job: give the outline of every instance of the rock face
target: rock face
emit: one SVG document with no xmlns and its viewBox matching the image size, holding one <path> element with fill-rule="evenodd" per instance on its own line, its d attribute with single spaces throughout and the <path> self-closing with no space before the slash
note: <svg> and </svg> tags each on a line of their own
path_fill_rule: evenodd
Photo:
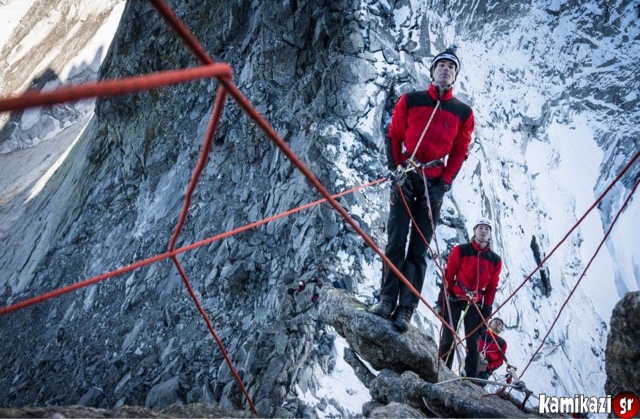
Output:
<svg viewBox="0 0 640 419">
<path fill-rule="evenodd" d="M 608 337 L 606 349 L 606 363 L 607 381 L 605 385 L 605 393 L 613 396 L 624 391 L 630 391 L 637 395 L 640 394 L 640 383 L 638 379 L 638 373 L 640 366 L 640 348 L 638 344 L 640 340 L 640 292 L 630 292 L 616 305 L 611 318 L 611 330 Z"/>
<path fill-rule="evenodd" d="M 102 101 L 96 103 L 95 116 L 63 165 L 2 238 L 2 302 L 10 304 L 166 251 L 208 122 L 217 84 L 210 79 Z M 174 403 L 212 402 L 227 410 L 249 408 L 222 355 L 170 262 L 164 261 L 0 318 L 0 340 L 5 343 L 0 364 L 0 406 L 83 404 L 111 408 L 132 405 L 161 408 Z M 373 86 L 371 102 L 358 103 L 351 92 L 377 77 L 351 2 L 172 2 L 171 6 L 217 61 L 229 63 L 235 70 L 234 82 L 321 180 L 336 193 L 348 185 L 361 184 L 382 171 L 383 134 L 369 129 L 353 149 L 341 150 L 339 129 L 358 139 L 361 118 L 380 117 L 390 79 Z M 373 259 L 371 250 L 330 210 L 318 207 L 179 256 L 206 311 L 232 359 L 261 416 L 286 415 L 302 416 L 309 408 L 298 399 L 294 388 L 315 389 L 314 368 L 329 368 L 332 341 L 309 307 L 313 287 L 292 297 L 287 291 L 306 278 L 331 275 L 341 252 Z M 229 100 L 178 247 L 317 200 L 318 194 L 248 118 Z M 198 63 L 148 2 L 128 2 L 117 33 L 101 70 L 101 78 L 110 79 L 194 66 Z M 379 211 L 381 204 L 361 193 L 345 197 L 342 204 Z M 348 176 L 334 169 L 347 154 L 350 158 Z M 380 232 L 378 218 L 370 216 L 363 228 Z M 354 290 L 356 282 L 345 285 Z"/>
<path fill-rule="evenodd" d="M 252 413 L 244 411 L 226 411 L 210 405 L 197 403 L 188 406 L 173 405 L 163 409 L 153 410 L 137 406 L 124 406 L 121 408 L 112 410 L 95 408 L 80 406 L 72 406 L 17 408 L 0 408 L 0 416 L 4 418 L 50 418 L 54 417 L 59 418 L 196 418 L 248 418 L 255 417 Z"/>
</svg>

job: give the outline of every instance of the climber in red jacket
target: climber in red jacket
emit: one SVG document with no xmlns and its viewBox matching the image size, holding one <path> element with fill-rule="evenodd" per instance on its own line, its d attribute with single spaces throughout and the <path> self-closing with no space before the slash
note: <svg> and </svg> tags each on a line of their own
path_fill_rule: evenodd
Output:
<svg viewBox="0 0 640 419">
<path fill-rule="evenodd" d="M 479 338 L 478 348 L 480 359 L 478 369 L 478 378 L 485 379 L 489 379 L 492 373 L 503 364 L 506 360 L 507 343 L 502 337 L 498 336 L 504 328 L 504 323 L 502 319 L 495 317 L 488 323 L 489 327 Z M 479 385 L 484 387 L 486 383 L 480 382 Z"/>
<path fill-rule="evenodd" d="M 426 91 L 422 90 L 402 95 L 394 109 L 388 134 L 387 153 L 390 170 L 396 170 L 390 197 L 390 208 L 387 228 L 388 238 L 385 254 L 420 294 L 422 289 L 426 268 L 426 253 L 440 215 L 440 210 L 445 192 L 449 191 L 452 183 L 466 158 L 474 126 L 474 116 L 471 108 L 453 96 L 452 86 L 460 70 L 460 62 L 453 49 L 448 49 L 435 57 L 431 66 L 432 83 Z M 417 307 L 419 299 L 388 267 L 384 265 L 380 295 L 380 302 L 372 308 L 373 313 L 385 318 L 393 317 L 395 326 L 402 332 L 407 331 L 414 311 Z M 406 240 L 410 233 L 408 247 Z"/>
<path fill-rule="evenodd" d="M 443 312 L 443 317 L 455 331 L 461 317 L 464 312 L 464 330 L 468 333 L 477 328 L 492 312 L 492 307 L 496 293 L 502 268 L 502 261 L 499 255 L 492 251 L 489 245 L 492 227 L 492 222 L 487 218 L 482 217 L 475 224 L 473 230 L 474 234 L 470 243 L 455 246 L 448 259 L 445 274 L 444 283 L 449 299 L 448 304 L 444 301 L 440 302 Z M 465 372 L 467 377 L 477 377 L 478 363 L 479 359 L 478 346 L 479 331 L 477 331 L 467 337 L 466 342 Z M 439 348 L 439 355 L 446 363 L 451 369 L 454 357 L 452 351 L 454 341 L 453 332 L 444 326 Z M 450 307 L 450 316 L 448 311 Z"/>
</svg>

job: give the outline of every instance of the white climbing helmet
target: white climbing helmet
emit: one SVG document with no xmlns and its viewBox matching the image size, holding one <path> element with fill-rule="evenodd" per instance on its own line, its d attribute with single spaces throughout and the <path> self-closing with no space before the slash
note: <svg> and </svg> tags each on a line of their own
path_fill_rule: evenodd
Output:
<svg viewBox="0 0 640 419">
<path fill-rule="evenodd" d="M 492 221 L 488 218 L 484 217 L 479 217 L 481 218 L 478 218 L 473 228 L 474 232 L 479 225 L 486 225 L 491 229 L 493 229 Z"/>
</svg>

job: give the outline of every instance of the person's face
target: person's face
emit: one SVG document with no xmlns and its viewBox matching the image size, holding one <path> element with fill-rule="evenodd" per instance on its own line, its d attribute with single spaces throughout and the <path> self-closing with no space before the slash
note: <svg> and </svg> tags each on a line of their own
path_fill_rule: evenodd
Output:
<svg viewBox="0 0 640 419">
<path fill-rule="evenodd" d="M 503 331 L 504 327 L 504 324 L 499 320 L 492 320 L 490 323 L 490 327 L 495 333 L 499 334 Z"/>
<path fill-rule="evenodd" d="M 479 224 L 475 229 L 474 233 L 476 240 L 480 243 L 484 243 L 488 242 L 490 237 L 491 231 L 491 227 L 487 226 L 489 225 Z"/>
<path fill-rule="evenodd" d="M 438 61 L 434 69 L 433 74 L 433 78 L 435 83 L 441 86 L 448 86 L 452 84 L 455 80 L 456 76 L 456 66 L 454 62 L 450 60 L 444 59 Z"/>
</svg>

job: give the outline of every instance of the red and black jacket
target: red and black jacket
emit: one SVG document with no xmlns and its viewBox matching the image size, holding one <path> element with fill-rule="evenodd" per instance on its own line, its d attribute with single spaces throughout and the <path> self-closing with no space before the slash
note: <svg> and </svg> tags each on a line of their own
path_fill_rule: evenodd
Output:
<svg viewBox="0 0 640 419">
<path fill-rule="evenodd" d="M 481 335 L 478 344 L 478 349 L 479 353 L 484 355 L 488 362 L 487 371 L 492 372 L 501 366 L 504 362 L 507 349 L 507 344 L 505 340 L 489 329 Z"/>
<path fill-rule="evenodd" d="M 467 155 L 472 133 L 474 128 L 474 116 L 471 108 L 453 96 L 453 89 L 449 89 L 440 100 L 440 104 L 426 132 L 415 157 L 419 162 L 426 163 L 448 157 L 446 164 L 424 169 L 425 175 L 429 177 L 441 177 L 443 181 L 450 184 L 460 169 Z M 402 95 L 394 109 L 388 134 L 391 155 L 395 167 L 404 163 L 407 158 L 411 156 L 438 102 L 439 93 L 433 83 L 427 91 L 419 91 Z M 403 154 L 402 148 L 403 142 L 407 154 Z"/>
<path fill-rule="evenodd" d="M 483 250 L 477 242 L 473 241 L 466 244 L 458 245 L 454 247 L 448 259 L 445 274 L 445 283 L 448 293 L 464 299 L 467 297 L 467 292 L 473 292 L 476 303 L 481 301 L 486 305 L 493 305 L 502 267 L 501 257 L 491 250 L 488 244 Z"/>
</svg>

